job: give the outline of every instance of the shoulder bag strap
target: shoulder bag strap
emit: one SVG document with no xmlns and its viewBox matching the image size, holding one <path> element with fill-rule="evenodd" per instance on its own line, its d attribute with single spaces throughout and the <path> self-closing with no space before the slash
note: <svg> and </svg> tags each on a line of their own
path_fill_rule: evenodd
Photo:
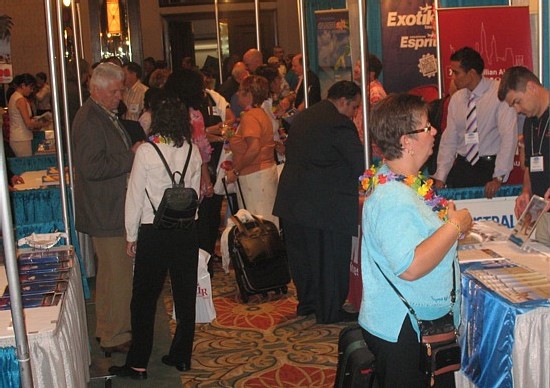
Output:
<svg viewBox="0 0 550 388">
<path fill-rule="evenodd" d="M 384 273 L 378 263 L 376 261 L 374 262 L 385 279 L 398 296 L 408 309 L 417 321 L 419 321 L 414 309 L 410 305 L 404 297 L 397 288 L 389 279 Z M 450 293 L 451 305 L 450 309 L 452 310 L 455 302 L 456 297 L 456 293 L 455 268 L 454 259 L 451 264 L 453 272 L 452 276 L 453 278 L 453 286 Z"/>
</svg>

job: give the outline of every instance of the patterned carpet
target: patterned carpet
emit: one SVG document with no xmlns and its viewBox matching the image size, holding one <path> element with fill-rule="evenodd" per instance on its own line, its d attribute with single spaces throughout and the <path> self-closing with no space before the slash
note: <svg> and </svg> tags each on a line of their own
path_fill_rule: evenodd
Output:
<svg viewBox="0 0 550 388">
<path fill-rule="evenodd" d="M 192 362 L 192 370 L 181 375 L 183 387 L 244 387 L 248 388 L 283 387 L 333 387 L 337 361 L 337 344 L 338 334 L 345 324 L 323 325 L 316 324 L 314 316 L 297 318 L 295 311 L 297 302 L 294 288 L 291 283 L 287 295 L 280 295 L 271 292 L 266 296 L 252 296 L 247 304 L 240 302 L 233 271 L 225 275 L 218 264 L 212 283 L 213 294 L 217 317 L 211 324 L 197 324 Z M 171 296 L 165 296 L 167 311 L 172 312 Z M 175 324 L 171 320 L 171 330 L 174 334 Z"/>
</svg>

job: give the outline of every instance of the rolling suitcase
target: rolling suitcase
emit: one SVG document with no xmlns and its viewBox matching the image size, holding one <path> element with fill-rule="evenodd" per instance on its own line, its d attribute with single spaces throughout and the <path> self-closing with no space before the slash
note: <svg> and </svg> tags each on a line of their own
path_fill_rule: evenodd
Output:
<svg viewBox="0 0 550 388">
<path fill-rule="evenodd" d="M 342 329 L 339 336 L 338 347 L 338 364 L 334 388 L 369 388 L 374 386 L 374 364 L 375 360 L 374 356 L 367 346 L 364 340 L 360 325 L 352 325 Z"/>
<path fill-rule="evenodd" d="M 242 223 L 237 219 L 233 219 L 236 224 L 230 231 L 228 237 L 228 247 L 241 299 L 244 303 L 248 302 L 250 296 L 256 294 L 266 295 L 270 291 L 286 294 L 288 290 L 287 286 L 290 281 L 290 274 L 284 245 L 276 227 L 273 223 L 267 220 L 262 220 L 253 216 L 253 221 Z M 250 239 L 261 240 L 258 244 Z M 240 191 L 240 183 L 237 187 Z M 225 188 L 225 178 L 223 182 Z M 265 250 L 261 249 L 265 245 Z M 253 249 L 250 249 L 251 244 Z"/>
</svg>

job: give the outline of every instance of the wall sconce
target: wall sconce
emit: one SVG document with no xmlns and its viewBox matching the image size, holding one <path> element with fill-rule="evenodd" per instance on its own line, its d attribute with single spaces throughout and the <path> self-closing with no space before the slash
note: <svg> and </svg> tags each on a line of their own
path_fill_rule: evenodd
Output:
<svg viewBox="0 0 550 388">
<path fill-rule="evenodd" d="M 71 3 L 71 0 L 63 0 L 63 5 L 66 7 L 70 7 Z"/>
<path fill-rule="evenodd" d="M 109 34 L 114 35 L 120 35 L 121 33 L 120 11 L 119 4 L 119 0 L 106 0 L 107 20 L 107 29 Z"/>
</svg>

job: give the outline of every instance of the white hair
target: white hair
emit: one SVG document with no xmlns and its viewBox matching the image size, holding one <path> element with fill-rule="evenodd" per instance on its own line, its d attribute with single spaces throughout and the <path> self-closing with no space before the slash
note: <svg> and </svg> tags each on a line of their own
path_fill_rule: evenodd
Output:
<svg viewBox="0 0 550 388">
<path fill-rule="evenodd" d="M 92 88 L 96 87 L 100 89 L 105 89 L 111 81 L 120 81 L 124 82 L 125 75 L 122 68 L 112 63 L 107 62 L 99 64 L 94 70 L 90 82 L 90 87 Z"/>
</svg>

